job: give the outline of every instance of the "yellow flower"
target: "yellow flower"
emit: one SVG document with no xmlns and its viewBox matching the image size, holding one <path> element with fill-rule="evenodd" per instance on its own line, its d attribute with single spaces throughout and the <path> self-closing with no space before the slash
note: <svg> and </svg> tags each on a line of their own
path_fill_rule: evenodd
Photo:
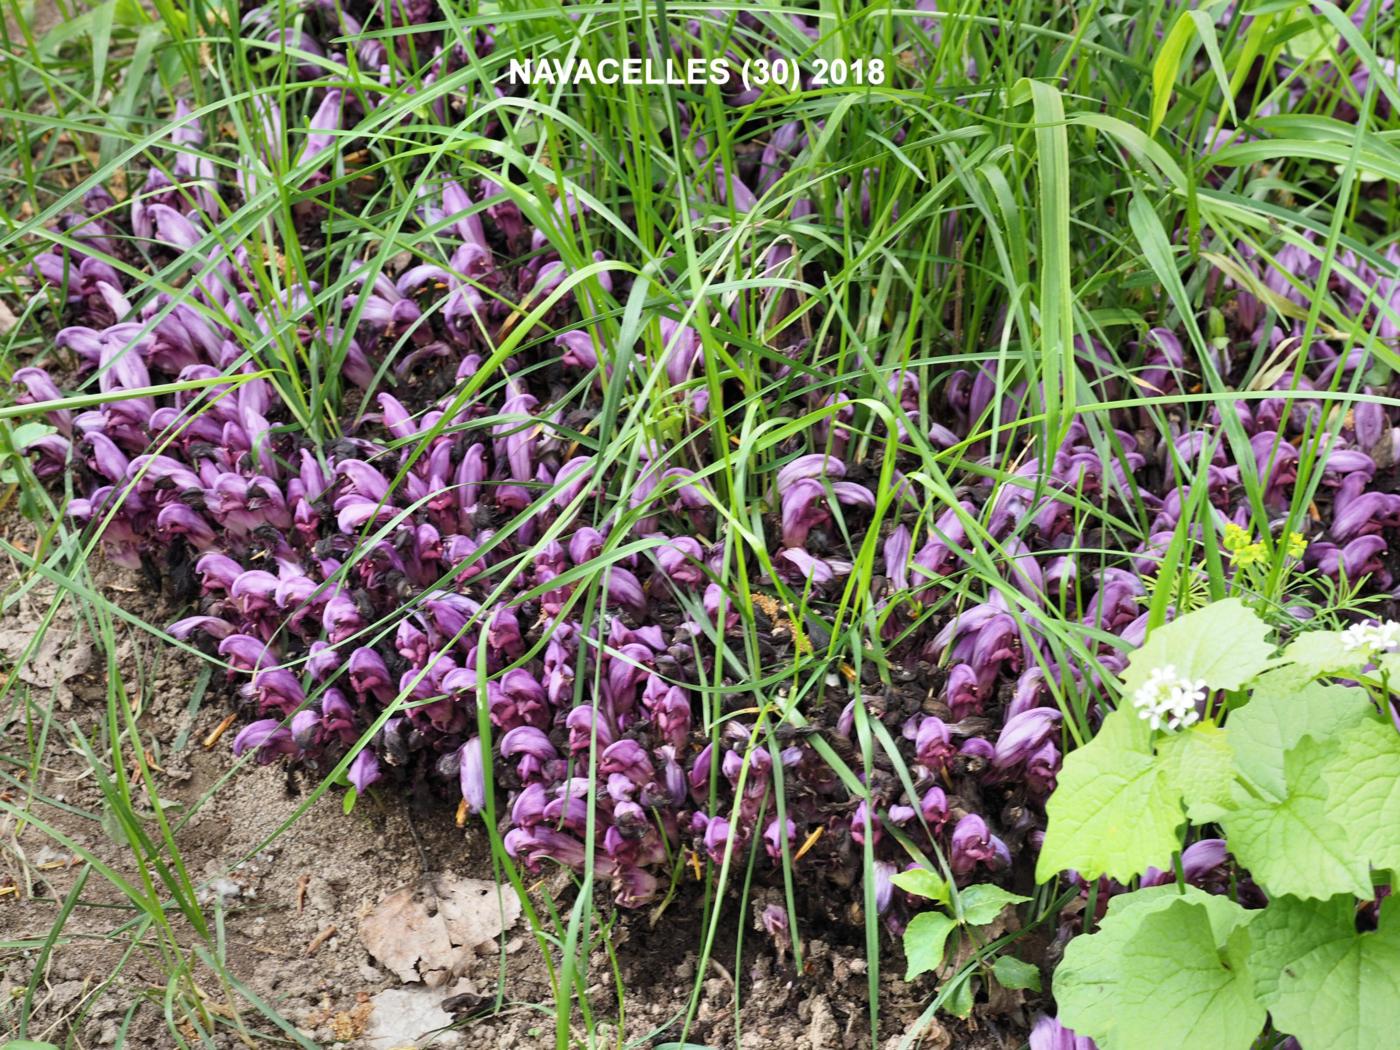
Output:
<svg viewBox="0 0 1400 1050">
<path fill-rule="evenodd" d="M 1233 562 L 1240 567 L 1264 562 L 1267 557 L 1267 551 L 1263 542 L 1255 542 L 1242 547 L 1233 553 Z"/>
<path fill-rule="evenodd" d="M 1228 523 L 1224 531 L 1223 545 L 1227 551 L 1236 552 L 1246 547 L 1250 541 L 1250 533 L 1235 523 Z"/>
<path fill-rule="evenodd" d="M 1308 548 L 1308 543 L 1301 533 L 1294 531 L 1289 534 L 1287 542 L 1287 552 L 1290 557 L 1297 558 L 1302 558 Z"/>
</svg>

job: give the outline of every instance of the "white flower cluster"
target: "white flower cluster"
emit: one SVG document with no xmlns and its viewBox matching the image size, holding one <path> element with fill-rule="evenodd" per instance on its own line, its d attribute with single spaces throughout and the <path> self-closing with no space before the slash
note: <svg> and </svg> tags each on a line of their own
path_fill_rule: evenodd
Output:
<svg viewBox="0 0 1400 1050">
<path fill-rule="evenodd" d="M 1172 731 L 1192 725 L 1200 719 L 1198 704 L 1207 697 L 1206 683 L 1202 680 L 1193 681 L 1180 676 L 1174 666 L 1168 665 L 1153 670 L 1147 681 L 1135 693 L 1132 702 L 1141 718 L 1148 721 L 1154 730 L 1164 727 Z"/>
<path fill-rule="evenodd" d="M 1342 648 L 1349 652 L 1364 653 L 1368 655 L 1394 651 L 1400 647 L 1400 622 L 1390 620 L 1376 624 L 1354 624 L 1341 634 Z"/>
</svg>

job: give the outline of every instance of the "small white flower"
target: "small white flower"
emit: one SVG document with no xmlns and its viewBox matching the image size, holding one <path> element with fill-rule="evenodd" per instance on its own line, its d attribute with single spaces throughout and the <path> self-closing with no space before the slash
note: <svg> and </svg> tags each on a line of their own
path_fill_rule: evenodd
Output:
<svg viewBox="0 0 1400 1050">
<path fill-rule="evenodd" d="M 1395 651 L 1400 648 L 1400 622 L 1389 620 L 1380 623 L 1370 624 L 1353 624 L 1342 633 L 1341 643 L 1344 650 L 1371 656 L 1379 653 Z"/>
<path fill-rule="evenodd" d="M 1207 696 L 1206 683 L 1202 680 L 1193 681 L 1182 677 L 1171 664 L 1153 669 L 1147 681 L 1134 694 L 1132 703 L 1141 718 L 1148 721 L 1153 730 L 1164 728 L 1173 731 L 1190 726 L 1200 719 L 1198 706 Z"/>
</svg>

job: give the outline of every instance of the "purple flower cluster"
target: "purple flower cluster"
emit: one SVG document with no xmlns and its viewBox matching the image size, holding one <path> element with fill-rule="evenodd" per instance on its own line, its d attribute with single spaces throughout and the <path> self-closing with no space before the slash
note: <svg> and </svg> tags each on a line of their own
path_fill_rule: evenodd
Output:
<svg viewBox="0 0 1400 1050">
<path fill-rule="evenodd" d="M 740 648 L 751 617 L 728 592 L 715 493 L 690 445 L 648 447 L 633 470 L 610 465 L 576 441 L 611 386 L 650 366 L 606 353 L 586 303 L 561 293 L 543 325 L 506 360 L 489 360 L 518 310 L 561 290 L 570 269 L 517 204 L 523 191 L 496 181 L 425 183 L 417 216 L 444 257 L 360 276 L 342 302 L 297 285 L 270 302 L 253 277 L 246 247 L 208 247 L 225 194 L 256 192 L 255 181 L 221 188 L 188 121 L 172 136 L 172 163 L 125 204 L 96 189 L 63 225 L 80 248 L 40 253 L 31 270 L 72 322 L 55 339 L 110 399 L 92 409 L 45 413 L 56 432 L 31 448 L 41 477 L 75 476 L 72 518 L 97 530 L 114 563 L 169 576 L 188 564 L 196 610 L 169 630 L 222 659 L 247 717 L 234 751 L 325 768 L 352 754 L 347 777 L 361 793 L 391 773 L 416 775 L 482 813 L 493 779 L 506 849 L 526 866 L 593 864 L 625 907 L 652 901 L 684 862 L 753 850 L 849 885 L 873 852 L 876 904 L 894 926 L 912 903 L 890 881 L 917 847 L 969 883 L 1006 873 L 1036 845 L 1065 744 L 1061 697 L 1095 695 L 1146 631 L 1145 583 L 1181 518 L 1194 473 L 1223 525 L 1251 522 L 1243 479 L 1257 477 L 1270 513 L 1284 507 L 1298 485 L 1302 443 L 1326 416 L 1329 403 L 1288 392 L 1350 385 L 1368 363 L 1315 342 L 1303 376 L 1281 375 L 1274 395 L 1211 409 L 1160 438 L 1132 411 L 1095 428 L 1077 421 L 1049 457 L 1015 456 L 1009 480 L 991 478 L 1007 462 L 979 438 L 993 412 L 1014 420 L 1029 391 L 1002 385 L 992 368 L 870 374 L 900 416 L 897 429 L 973 461 L 955 501 L 931 509 L 908 478 L 918 461 L 903 453 L 881 529 L 882 566 L 872 593 L 895 683 L 837 674 L 803 707 L 809 726 L 772 730 L 735 674 L 717 663 L 722 638 Z M 823 422 L 784 446 L 749 498 L 766 506 L 773 590 L 806 588 L 818 606 L 852 575 L 854 544 L 881 505 L 871 466 L 853 456 L 857 431 L 873 427 L 843 395 L 777 368 L 801 410 L 826 411 Z M 1307 565 L 1326 575 L 1391 584 L 1383 555 L 1400 513 L 1390 482 L 1400 434 L 1381 405 L 1359 403 L 1321 454 L 1326 527 L 1307 549 Z M 276 330 L 300 342 L 345 345 L 344 375 L 371 395 L 358 430 L 322 445 L 310 441 L 245 349 L 247 334 Z M 662 389 L 688 427 L 710 409 L 700 332 L 662 319 Z M 1172 331 L 1153 329 L 1137 349 L 1136 388 L 1167 395 L 1189 389 L 1202 370 Z M 715 199 L 748 209 L 804 142 L 794 126 L 731 173 L 718 165 Z M 327 90 L 299 139 L 298 163 L 330 165 L 352 101 Z M 1274 346 L 1291 337 L 1249 292 L 1221 287 L 1240 338 Z M 193 271 L 183 300 L 142 295 L 107 259 L 145 268 L 184 260 Z M 892 727 L 909 781 L 881 762 L 866 770 L 854 750 L 862 716 Z M 1146 524 L 1137 537 L 1082 544 L 1085 505 Z M 969 599 L 956 581 L 990 542 L 1005 583 Z M 1084 375 L 1112 401 L 1126 381 L 1099 347 L 1081 346 Z M 60 383 L 39 367 L 14 373 L 20 402 L 58 400 Z M 1221 862 L 1204 844 L 1188 851 L 1190 876 L 1207 881 Z M 765 613 L 764 657 L 782 667 L 781 624 Z M 1053 624 L 1071 624 L 1093 661 L 1066 654 Z M 553 205 L 557 224 L 584 223 L 587 209 L 566 197 Z M 829 746 L 864 782 L 856 793 L 823 756 Z M 432 4 L 391 5 L 390 20 L 425 21 Z M 389 68 L 383 40 L 359 43 L 360 61 Z M 1226 441 L 1221 411 L 1235 413 L 1247 442 Z M 319 6 L 349 36 L 359 31 L 350 14 Z M 1210 369 L 1234 380 L 1239 367 L 1222 351 Z M 1371 308 L 1347 286 L 1334 291 L 1359 313 Z M 190 388 L 158 397 L 141 391 L 171 381 Z M 604 268 L 590 282 L 622 299 Z M 313 56 L 326 50 L 310 35 L 294 44 Z M 848 187 L 857 208 L 870 176 Z M 395 391 L 375 381 L 384 360 Z M 769 253 L 766 273 L 791 261 Z M 1306 279 L 1310 256 L 1290 261 Z"/>
</svg>

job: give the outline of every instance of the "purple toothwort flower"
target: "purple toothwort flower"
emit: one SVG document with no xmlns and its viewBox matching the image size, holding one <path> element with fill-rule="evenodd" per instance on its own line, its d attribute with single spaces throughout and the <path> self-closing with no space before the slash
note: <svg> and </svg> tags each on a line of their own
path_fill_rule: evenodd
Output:
<svg viewBox="0 0 1400 1050">
<path fill-rule="evenodd" d="M 950 864 L 954 874 L 967 875 L 979 865 L 995 868 L 1002 866 L 1003 859 L 1009 861 L 1004 844 L 991 834 L 984 819 L 976 814 L 967 814 L 960 819 L 954 828 L 951 838 Z"/>
<path fill-rule="evenodd" d="M 363 795 L 367 788 L 381 779 L 382 775 L 379 761 L 375 754 L 370 748 L 366 747 L 359 752 L 352 761 L 347 771 L 347 777 L 358 793 Z"/>
<path fill-rule="evenodd" d="M 473 813 L 480 813 L 485 809 L 487 789 L 481 742 L 479 737 L 473 736 L 460 748 L 458 756 L 459 760 L 460 790 L 469 811 Z"/>
<path fill-rule="evenodd" d="M 1076 1035 L 1072 1030 L 1066 1028 L 1055 1019 L 1043 1013 L 1036 1015 L 1029 1038 L 1030 1050 L 1097 1050 L 1095 1042 L 1086 1037 Z"/>
<path fill-rule="evenodd" d="M 250 723 L 237 734 L 233 744 L 233 754 L 240 756 L 249 751 L 256 751 L 258 764 L 267 764 L 282 755 L 295 753 L 297 746 L 289 729 L 284 727 L 278 719 L 262 719 Z"/>
</svg>

